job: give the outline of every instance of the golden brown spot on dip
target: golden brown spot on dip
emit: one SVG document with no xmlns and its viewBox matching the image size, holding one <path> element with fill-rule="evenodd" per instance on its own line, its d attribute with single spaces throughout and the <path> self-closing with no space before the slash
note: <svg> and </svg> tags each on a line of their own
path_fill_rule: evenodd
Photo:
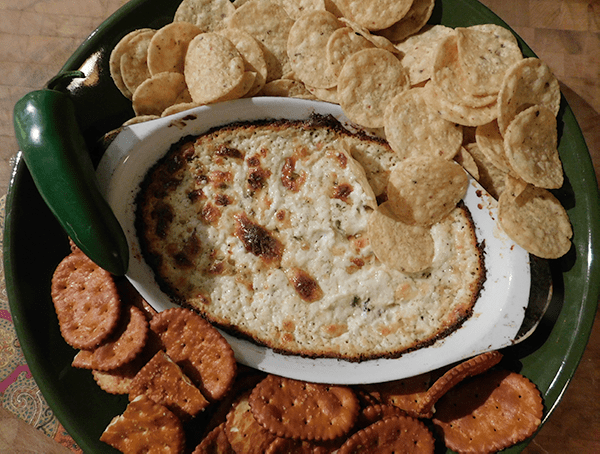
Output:
<svg viewBox="0 0 600 454">
<path fill-rule="evenodd" d="M 261 258 L 266 264 L 278 264 L 281 259 L 283 248 L 282 244 L 265 228 L 251 221 L 244 212 L 234 216 L 236 223 L 235 236 L 244 244 L 245 250 Z"/>
<path fill-rule="evenodd" d="M 281 180 L 284 187 L 289 190 L 293 192 L 298 192 L 306 179 L 306 175 L 303 173 L 300 174 L 295 172 L 296 159 L 288 156 L 285 160 L 282 170 L 282 175 Z"/>
<path fill-rule="evenodd" d="M 249 175 L 247 180 L 249 189 L 254 190 L 258 190 L 263 188 L 267 179 L 271 175 L 271 171 L 260 168 L 258 168 L 250 171 Z"/>
<path fill-rule="evenodd" d="M 288 279 L 301 299 L 307 302 L 313 302 L 317 301 L 323 297 L 323 292 L 317 281 L 304 270 L 297 268 L 293 268 L 288 273 Z"/>
<path fill-rule="evenodd" d="M 214 188 L 219 188 L 223 189 L 228 187 L 228 185 L 232 183 L 233 179 L 231 172 L 215 171 L 211 171 L 209 177 L 209 179 Z"/>
<path fill-rule="evenodd" d="M 227 195 L 225 194 L 219 194 L 215 195 L 215 204 L 221 206 L 226 206 L 231 204 L 232 202 L 231 198 Z"/>
<path fill-rule="evenodd" d="M 346 183 L 343 183 L 338 185 L 334 188 L 332 197 L 335 198 L 339 199 L 347 203 L 349 195 L 353 192 L 353 188 L 350 184 Z"/>
<path fill-rule="evenodd" d="M 240 150 L 224 145 L 220 145 L 217 149 L 215 153 L 218 156 L 227 157 L 225 158 L 243 159 L 243 154 Z"/>
<path fill-rule="evenodd" d="M 220 210 L 216 206 L 211 203 L 207 203 L 202 209 L 201 214 L 201 218 L 206 222 L 210 224 L 215 223 L 220 218 L 221 214 Z"/>
</svg>

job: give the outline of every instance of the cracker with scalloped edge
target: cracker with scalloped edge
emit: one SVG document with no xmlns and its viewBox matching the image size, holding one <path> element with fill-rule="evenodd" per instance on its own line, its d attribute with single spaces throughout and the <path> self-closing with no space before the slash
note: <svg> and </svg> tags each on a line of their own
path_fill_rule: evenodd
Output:
<svg viewBox="0 0 600 454">
<path fill-rule="evenodd" d="M 86 350 L 81 350 L 77 353 L 72 362 L 72 366 L 78 368 L 91 369 L 105 371 L 116 369 L 131 361 L 144 349 L 148 336 L 148 323 L 144 315 L 141 310 L 134 306 L 130 306 L 122 312 L 117 328 L 103 343 L 94 349 Z"/>
<path fill-rule="evenodd" d="M 152 359 L 146 363 L 136 375 L 131 384 L 129 394 L 130 401 L 141 395 L 146 396 L 169 409 L 183 421 L 188 420 L 195 416 L 209 405 L 208 401 L 174 361 L 163 351 L 159 351 Z"/>
<path fill-rule="evenodd" d="M 150 323 L 150 327 L 161 339 L 167 354 L 182 368 L 184 372 L 201 391 L 208 400 L 215 401 L 223 398 L 232 387 L 236 375 L 237 365 L 232 348 L 218 330 L 198 314 L 184 308 L 171 308 L 156 315 Z"/>
<path fill-rule="evenodd" d="M 460 363 L 454 366 L 447 371 L 432 384 L 418 404 L 418 413 L 422 415 L 432 416 L 434 412 L 434 406 L 438 400 L 456 385 L 467 378 L 483 373 L 499 363 L 503 356 L 499 351 L 491 351 L 476 356 Z"/>
<path fill-rule="evenodd" d="M 384 453 L 429 454 L 434 454 L 435 442 L 433 435 L 423 422 L 408 416 L 389 416 L 353 434 L 341 447 L 338 454 L 351 454 Z"/>
<path fill-rule="evenodd" d="M 432 378 L 430 373 L 426 373 L 415 376 L 392 381 L 368 385 L 363 385 L 359 388 L 364 390 L 374 397 L 383 404 L 387 405 L 391 405 L 400 409 L 412 417 L 422 417 L 420 402 L 425 398 L 427 391 L 430 387 Z"/>
<path fill-rule="evenodd" d="M 258 454 L 263 454 L 271 444 L 277 437 L 257 422 L 253 415 L 249 401 L 251 390 L 249 390 L 240 395 L 229 411 L 226 418 L 225 432 L 228 440 L 235 453 Z"/>
<path fill-rule="evenodd" d="M 259 424 L 273 434 L 279 437 L 292 438 L 306 440 L 332 440 L 348 433 L 355 424 L 359 410 L 358 400 L 353 390 L 346 386 L 320 384 L 291 379 L 269 374 L 265 379 L 255 386 L 249 398 L 249 403 L 254 417 Z"/>
<path fill-rule="evenodd" d="M 195 448 L 192 454 L 236 454 L 228 440 L 225 430 L 225 423 L 223 422 L 210 431 Z"/>
<path fill-rule="evenodd" d="M 185 446 L 185 434 L 181 421 L 170 411 L 165 407 L 144 396 L 140 396 L 129 403 L 123 414 L 115 417 L 109 424 L 101 435 L 100 440 L 126 454 L 137 454 L 143 452 L 153 452 L 158 445 L 162 454 L 181 454 Z"/>
<path fill-rule="evenodd" d="M 51 296 L 57 315 L 61 333 L 66 342 L 74 348 L 85 349 L 95 348 L 103 342 L 114 332 L 118 325 L 122 306 L 116 285 L 111 274 L 97 265 L 81 252 L 76 251 L 65 257 L 58 265 L 53 273 L 51 285 Z"/>
<path fill-rule="evenodd" d="M 493 370 L 464 381 L 451 390 L 438 401 L 436 413 L 433 422 L 448 448 L 458 452 L 493 452 L 500 451 L 530 437 L 539 427 L 543 413 L 543 404 L 540 392 L 532 382 L 518 373 L 502 370 Z"/>
</svg>

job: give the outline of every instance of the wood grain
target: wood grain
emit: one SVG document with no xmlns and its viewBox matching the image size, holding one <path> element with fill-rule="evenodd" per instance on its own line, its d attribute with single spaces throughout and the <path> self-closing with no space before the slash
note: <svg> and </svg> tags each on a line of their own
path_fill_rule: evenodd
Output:
<svg viewBox="0 0 600 454">
<path fill-rule="evenodd" d="M 123 4 L 125 0 L 0 0 L 0 195 L 5 193 L 9 183 L 13 158 L 18 149 L 14 136 L 12 122 L 12 109 L 16 101 L 29 91 L 39 88 L 54 75 L 85 38 L 105 19 Z M 506 21 L 552 69 L 561 82 L 564 95 L 573 109 L 586 139 L 598 176 L 600 172 L 600 0 L 482 0 L 486 5 Z M 592 335 L 579 367 L 561 403 L 548 422 L 524 452 L 528 453 L 590 454 L 600 451 L 600 317 L 597 316 Z M 16 420 L 7 412 L 0 408 L 0 452 L 28 453 L 32 452 L 65 453 L 64 449 L 21 421 Z"/>
</svg>

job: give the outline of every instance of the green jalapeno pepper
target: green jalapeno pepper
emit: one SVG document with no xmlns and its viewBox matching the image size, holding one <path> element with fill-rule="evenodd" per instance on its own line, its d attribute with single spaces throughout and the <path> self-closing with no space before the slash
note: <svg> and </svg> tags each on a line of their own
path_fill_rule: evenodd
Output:
<svg viewBox="0 0 600 454">
<path fill-rule="evenodd" d="M 46 88 L 28 93 L 16 103 L 14 110 L 14 129 L 26 164 L 43 199 L 74 243 L 99 266 L 116 275 L 125 275 L 128 266 L 129 250 L 125 235 L 111 208 L 101 193 L 88 149 L 78 125 L 74 105 L 68 94 L 58 90 L 59 84 L 78 75 L 70 73 L 60 75 L 51 80 Z"/>
</svg>

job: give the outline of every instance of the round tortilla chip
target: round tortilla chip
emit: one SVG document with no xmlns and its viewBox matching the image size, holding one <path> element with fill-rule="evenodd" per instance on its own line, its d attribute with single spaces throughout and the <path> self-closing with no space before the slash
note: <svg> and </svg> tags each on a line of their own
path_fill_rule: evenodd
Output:
<svg viewBox="0 0 600 454">
<path fill-rule="evenodd" d="M 326 11 L 325 0 L 279 0 L 287 13 L 292 19 L 297 20 L 302 16 L 307 13 L 315 11 Z"/>
<path fill-rule="evenodd" d="M 203 104 L 215 102 L 229 96 L 241 83 L 245 74 L 245 64 L 241 55 L 233 43 L 223 36 L 216 33 L 202 33 L 193 38 L 189 45 L 186 56 L 184 73 L 190 95 L 194 102 Z"/>
<path fill-rule="evenodd" d="M 387 188 L 389 208 L 403 222 L 410 225 L 430 226 L 440 221 L 450 213 L 464 196 L 468 185 L 468 176 L 461 166 L 453 161 L 437 157 L 409 157 L 400 163 L 390 174 Z"/>
<path fill-rule="evenodd" d="M 504 144 L 504 139 L 501 134 L 498 126 L 497 119 L 487 124 L 478 126 L 475 132 L 475 139 L 480 151 L 485 155 L 487 159 L 499 169 L 507 173 L 512 170 L 511 166 L 506 155 Z"/>
<path fill-rule="evenodd" d="M 161 114 L 161 117 L 172 115 L 178 113 L 200 106 L 200 104 L 192 102 L 186 102 L 182 103 L 178 103 L 165 108 Z"/>
<path fill-rule="evenodd" d="M 558 151 L 557 121 L 552 111 L 543 105 L 530 107 L 518 114 L 509 125 L 504 134 L 504 147 L 510 166 L 521 179 L 536 186 L 551 189 L 561 188 L 564 179 L 562 165 Z"/>
<path fill-rule="evenodd" d="M 475 180 L 479 181 L 480 177 L 479 169 L 475 160 L 471 154 L 467 151 L 465 147 L 461 147 L 459 151 L 455 157 L 454 156 L 454 161 L 460 164 Z"/>
<path fill-rule="evenodd" d="M 452 28 L 441 25 L 434 25 L 432 26 L 426 26 L 418 33 L 409 37 L 400 43 L 396 44 L 396 48 L 400 52 L 402 64 L 408 69 L 412 87 L 422 83 L 430 79 L 433 69 L 433 62 L 437 47 L 442 39 L 454 32 Z"/>
<path fill-rule="evenodd" d="M 381 30 L 389 27 L 403 18 L 408 12 L 414 0 L 336 0 L 335 3 L 344 16 L 364 27 L 369 30 Z"/>
<path fill-rule="evenodd" d="M 477 180 L 491 196 L 497 200 L 504 190 L 507 175 L 507 172 L 495 166 L 489 159 L 480 149 L 477 143 L 469 143 L 464 147 L 473 159 L 476 165 L 478 175 Z"/>
<path fill-rule="evenodd" d="M 131 99 L 133 93 L 128 89 L 123 80 L 121 72 L 121 58 L 128 50 L 129 42 L 135 35 L 153 30 L 149 28 L 143 28 L 141 29 L 137 29 L 130 32 L 123 37 L 112 50 L 109 59 L 109 71 L 112 79 L 117 87 L 125 97 Z"/>
<path fill-rule="evenodd" d="M 510 191 L 504 191 L 499 198 L 498 213 L 500 225 L 510 238 L 530 253 L 539 257 L 549 259 L 558 258 L 566 254 L 571 248 L 572 229 L 568 215 L 561 203 L 548 190 L 529 185 L 517 196 Z"/>
<path fill-rule="evenodd" d="M 289 32 L 287 47 L 288 56 L 291 68 L 294 72 L 296 77 L 306 84 L 319 88 L 331 88 L 337 84 L 337 74 L 330 65 L 327 56 L 327 44 L 334 31 L 340 28 L 341 24 L 334 15 L 326 11 L 313 11 L 305 14 L 294 23 Z"/>
<path fill-rule="evenodd" d="M 384 127 L 384 111 L 391 99 L 409 88 L 410 81 L 406 70 L 394 54 L 383 49 L 371 48 L 359 51 L 350 56 L 346 61 L 339 76 L 337 88 L 338 99 L 344 112 L 349 119 L 363 126 L 371 128 Z"/>
<path fill-rule="evenodd" d="M 230 28 L 227 28 L 219 31 L 219 34 L 223 35 L 234 44 L 244 60 L 246 71 L 256 72 L 256 76 L 253 85 L 244 96 L 254 96 L 264 87 L 268 74 L 268 67 L 263 46 L 253 37 L 248 33 L 242 30 Z"/>
<path fill-rule="evenodd" d="M 498 108 L 496 100 L 487 106 L 477 107 L 472 107 L 455 103 L 448 99 L 445 93 L 436 86 L 434 82 L 429 80 L 424 87 L 425 91 L 423 96 L 429 106 L 433 109 L 437 110 L 440 115 L 447 120 L 465 126 L 475 127 L 481 125 L 489 123 L 498 117 Z"/>
<path fill-rule="evenodd" d="M 133 94 L 138 86 L 143 82 L 150 77 L 147 60 L 148 60 L 148 49 L 150 42 L 157 30 L 149 29 L 133 35 L 125 44 L 125 48 L 120 59 L 120 71 L 123 82 L 129 91 Z"/>
<path fill-rule="evenodd" d="M 458 41 L 459 33 L 455 28 L 454 32 L 442 39 L 435 53 L 433 64 L 431 81 L 444 96 L 449 101 L 453 104 L 473 108 L 479 108 L 484 107 L 496 102 L 498 93 L 486 94 L 482 96 L 472 94 L 467 78 L 468 72 L 468 68 L 464 67 L 459 57 Z"/>
<path fill-rule="evenodd" d="M 290 18 L 282 5 L 276 0 L 250 0 L 239 6 L 228 21 L 228 27 L 243 29 L 255 38 L 265 48 L 265 56 L 268 66 L 268 73 L 267 82 L 281 78 L 291 70 L 287 53 L 287 43 L 290 30 L 295 21 Z"/>
<path fill-rule="evenodd" d="M 427 23 L 431 16 L 435 5 L 435 0 L 413 0 L 409 10 L 404 17 L 394 24 L 387 28 L 377 32 L 377 34 L 385 37 L 394 43 L 398 43 L 418 32 Z"/>
<path fill-rule="evenodd" d="M 200 28 L 203 32 L 211 32 L 219 30 L 226 26 L 226 19 L 232 15 L 235 11 L 235 6 L 228 0 L 183 0 L 179 5 L 174 16 L 173 22 L 187 22 L 195 25 Z"/>
<path fill-rule="evenodd" d="M 292 97 L 307 99 L 314 99 L 316 98 L 306 87 L 301 81 L 289 79 L 278 79 L 265 84 L 259 93 L 260 96 L 269 96 Z"/>
<path fill-rule="evenodd" d="M 176 104 L 193 102 L 187 87 L 184 75 L 177 72 L 161 72 L 144 81 L 135 91 L 132 98 L 132 106 L 136 116 L 149 115 L 155 115 L 160 116 L 165 109 Z"/>
<path fill-rule="evenodd" d="M 561 96 L 559 82 L 553 74 L 547 64 L 537 58 L 524 58 L 515 64 L 506 71 L 498 97 L 498 121 L 500 130 L 503 134 L 507 127 L 517 114 L 534 105 L 545 105 L 556 116 L 560 108 Z"/>
<path fill-rule="evenodd" d="M 435 252 L 434 241 L 429 228 L 419 225 L 409 225 L 397 219 L 390 208 L 390 202 L 388 201 L 380 205 L 376 210 L 372 212 L 368 220 L 367 233 L 371 247 L 377 258 L 387 266 L 405 273 L 414 273 L 423 271 L 432 265 Z"/>
<path fill-rule="evenodd" d="M 523 56 L 516 40 L 508 30 L 504 29 L 510 36 L 506 36 L 505 32 L 499 31 L 495 33 L 490 32 L 490 28 L 484 29 L 469 27 L 455 29 L 457 34 L 458 61 L 464 70 L 465 82 L 464 86 L 469 93 L 478 96 L 496 95 L 499 91 L 505 74 L 509 67 L 522 60 Z"/>
<path fill-rule="evenodd" d="M 330 36 L 326 46 L 326 53 L 328 64 L 336 79 L 334 86 L 337 84 L 337 79 L 346 60 L 349 56 L 361 50 L 374 47 L 374 44 L 361 35 L 356 33 L 351 27 L 341 27 L 334 31 Z"/>
<path fill-rule="evenodd" d="M 424 88 L 413 88 L 399 94 L 390 101 L 384 113 L 384 123 L 386 137 L 391 147 L 402 157 L 415 156 L 434 156 L 452 159 L 460 148 L 463 140 L 462 127 L 446 120 L 428 106 L 423 97 Z"/>
<path fill-rule="evenodd" d="M 540 392 L 532 382 L 520 374 L 502 370 L 494 370 L 474 377 L 459 384 L 438 401 L 436 413 L 432 421 L 443 437 L 445 444 L 451 449 L 458 452 L 497 452 L 524 440 L 532 435 L 540 425 L 543 412 L 543 405 Z"/>
<path fill-rule="evenodd" d="M 184 68 L 185 57 L 189 43 L 195 36 L 203 32 L 199 27 L 187 22 L 173 22 L 158 29 L 150 41 L 148 48 L 148 58 L 147 63 L 151 77 L 162 72 L 177 72 L 183 74 Z"/>
</svg>

